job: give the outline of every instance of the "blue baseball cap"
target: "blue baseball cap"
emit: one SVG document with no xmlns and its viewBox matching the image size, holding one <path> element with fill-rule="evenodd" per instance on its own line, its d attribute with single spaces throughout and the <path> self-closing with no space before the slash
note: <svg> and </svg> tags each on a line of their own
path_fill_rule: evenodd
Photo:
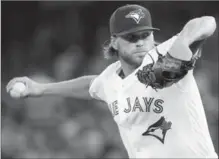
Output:
<svg viewBox="0 0 219 159">
<path fill-rule="evenodd" d="M 115 35 L 117 36 L 131 33 L 139 31 L 150 30 L 160 30 L 157 28 L 152 27 L 152 22 L 151 15 L 148 9 L 142 6 L 134 4 L 127 4 L 116 9 L 111 16 L 110 19 L 109 23 L 110 27 L 110 33 L 111 35 Z"/>
</svg>

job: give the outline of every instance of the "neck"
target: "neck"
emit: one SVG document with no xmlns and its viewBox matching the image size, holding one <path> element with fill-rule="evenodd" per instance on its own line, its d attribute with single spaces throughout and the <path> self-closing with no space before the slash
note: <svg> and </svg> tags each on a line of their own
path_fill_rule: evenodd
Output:
<svg viewBox="0 0 219 159">
<path fill-rule="evenodd" d="M 126 77 L 132 73 L 137 67 L 136 67 L 132 65 L 127 64 L 127 63 L 122 60 L 120 60 L 121 64 L 121 67 L 125 76 Z"/>
</svg>

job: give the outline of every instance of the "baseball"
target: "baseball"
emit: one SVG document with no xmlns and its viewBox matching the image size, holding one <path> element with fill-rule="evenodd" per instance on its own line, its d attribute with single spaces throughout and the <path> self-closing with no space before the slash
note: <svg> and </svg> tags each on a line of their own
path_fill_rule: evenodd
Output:
<svg viewBox="0 0 219 159">
<path fill-rule="evenodd" d="M 18 83 L 15 83 L 10 92 L 10 95 L 15 98 L 19 98 L 20 97 L 22 92 L 24 92 L 26 88 L 25 84 L 21 82 L 16 82 Z"/>
</svg>

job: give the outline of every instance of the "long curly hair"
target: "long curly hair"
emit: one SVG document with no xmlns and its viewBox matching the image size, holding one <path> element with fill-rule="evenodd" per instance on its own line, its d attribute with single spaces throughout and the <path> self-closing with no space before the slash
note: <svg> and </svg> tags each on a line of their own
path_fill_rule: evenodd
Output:
<svg viewBox="0 0 219 159">
<path fill-rule="evenodd" d="M 118 50 L 115 49 L 112 45 L 112 38 L 114 37 L 111 37 L 111 39 L 104 42 L 104 43 L 102 47 L 103 47 L 104 58 L 108 59 L 112 59 L 113 58 L 118 57 Z"/>
</svg>

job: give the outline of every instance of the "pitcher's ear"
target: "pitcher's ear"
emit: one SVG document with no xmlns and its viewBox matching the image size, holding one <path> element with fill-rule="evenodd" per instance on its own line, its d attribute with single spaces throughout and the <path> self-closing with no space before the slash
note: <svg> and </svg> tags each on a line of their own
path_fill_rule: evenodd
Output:
<svg viewBox="0 0 219 159">
<path fill-rule="evenodd" d="M 118 38 L 115 36 L 111 36 L 111 45 L 116 51 L 118 48 L 118 43 L 117 42 Z"/>
</svg>

